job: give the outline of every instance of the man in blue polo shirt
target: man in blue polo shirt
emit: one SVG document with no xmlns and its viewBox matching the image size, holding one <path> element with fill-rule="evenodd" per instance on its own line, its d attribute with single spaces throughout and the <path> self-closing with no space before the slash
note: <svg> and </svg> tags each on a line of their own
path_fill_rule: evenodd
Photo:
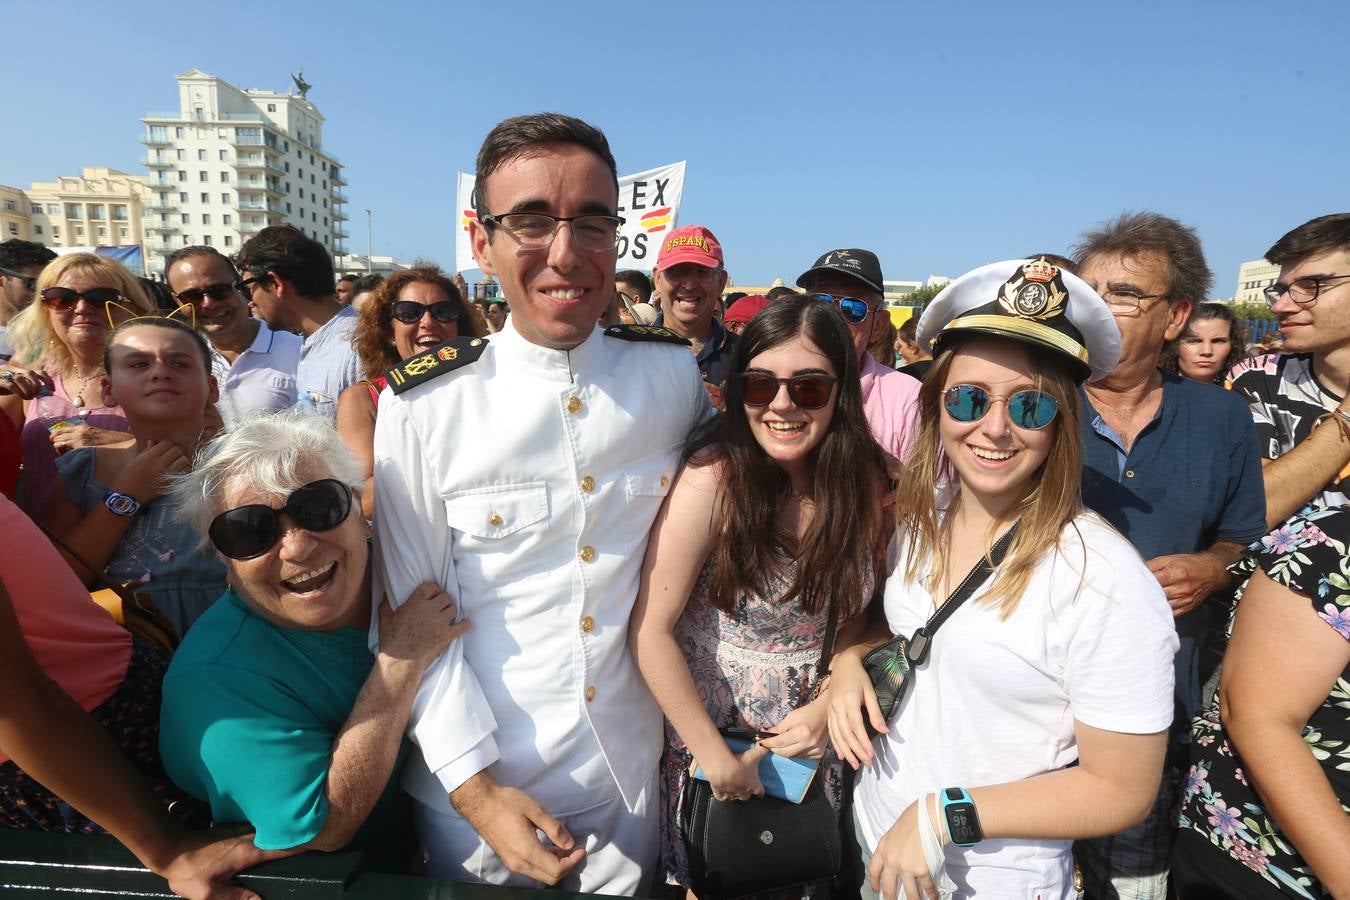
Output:
<svg viewBox="0 0 1350 900">
<path fill-rule="evenodd" d="M 1196 232 L 1171 219 L 1152 213 L 1128 214 L 1086 235 L 1076 254 L 1080 276 L 1106 299 L 1121 331 L 1121 359 L 1109 376 L 1084 388 L 1083 443 L 1083 498 L 1086 505 L 1106 518 L 1135 545 L 1161 584 L 1176 617 L 1180 646 L 1175 662 L 1177 714 L 1173 730 L 1174 748 L 1184 740 L 1191 717 L 1198 711 L 1203 683 L 1199 670 L 1199 648 L 1207 636 L 1222 625 L 1222 611 L 1201 601 L 1231 584 L 1226 568 L 1265 532 L 1265 502 L 1257 433 L 1243 399 L 1223 389 L 1161 372 L 1157 364 L 1165 343 L 1181 334 L 1194 303 L 1205 298 L 1212 279 Z M 1175 778 L 1165 775 L 1158 803 L 1146 823 L 1116 836 L 1078 843 L 1078 852 L 1089 895 L 1110 898 L 1165 898 L 1172 830 L 1166 814 L 1174 798 Z"/>
</svg>

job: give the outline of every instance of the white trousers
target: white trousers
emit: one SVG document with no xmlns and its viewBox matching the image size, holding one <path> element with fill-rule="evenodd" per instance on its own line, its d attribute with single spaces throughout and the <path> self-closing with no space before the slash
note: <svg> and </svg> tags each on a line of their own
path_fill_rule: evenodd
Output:
<svg viewBox="0 0 1350 900">
<path fill-rule="evenodd" d="M 658 805 L 651 800 L 658 783 L 654 777 L 642 794 L 636 811 L 630 812 L 617 792 L 602 804 L 577 813 L 555 815 L 578 844 L 586 848 L 586 856 L 558 885 L 573 892 L 630 896 L 646 892 L 651 885 L 659 849 L 658 826 Z M 533 879 L 511 872 L 465 818 L 415 802 L 416 825 L 428 876 L 443 880 L 524 887 L 540 887 Z"/>
</svg>

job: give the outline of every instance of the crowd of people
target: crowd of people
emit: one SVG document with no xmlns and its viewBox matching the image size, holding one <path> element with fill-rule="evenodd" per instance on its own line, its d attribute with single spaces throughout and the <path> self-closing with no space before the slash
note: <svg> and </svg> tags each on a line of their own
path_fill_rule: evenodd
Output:
<svg viewBox="0 0 1350 900">
<path fill-rule="evenodd" d="M 478 153 L 472 252 L 501 294 L 475 299 L 463 278 L 425 262 L 386 277 L 336 276 L 324 247 L 288 225 L 264 228 L 229 258 L 210 246 L 185 246 L 166 261 L 169 307 L 115 261 L 14 240 L 0 244 L 0 583 L 0 826 L 114 834 L 184 897 L 248 898 L 232 875 L 259 862 L 305 851 L 362 850 L 371 869 L 458 881 L 623 895 L 720 897 L 721 878 L 775 897 L 1350 898 L 1350 398 L 1350 212 L 1317 217 L 1290 230 L 1265 253 L 1281 274 L 1266 292 L 1284 344 L 1278 353 L 1253 353 L 1228 305 L 1204 302 L 1213 281 L 1196 231 L 1162 214 L 1130 212 L 1086 231 L 1070 254 L 1016 254 L 966 272 L 897 330 L 885 309 L 881 260 L 868 248 L 832 248 L 805 266 L 794 287 L 727 299 L 726 250 L 711 228 L 690 224 L 663 236 L 653 273 L 616 269 L 619 228 L 616 165 L 605 135 L 580 119 L 545 113 L 499 122 Z M 848 853 L 811 884 L 775 883 L 772 871 L 712 872 L 689 817 L 698 782 L 727 810 L 770 808 L 775 760 L 797 760 L 825 799 Z"/>
</svg>

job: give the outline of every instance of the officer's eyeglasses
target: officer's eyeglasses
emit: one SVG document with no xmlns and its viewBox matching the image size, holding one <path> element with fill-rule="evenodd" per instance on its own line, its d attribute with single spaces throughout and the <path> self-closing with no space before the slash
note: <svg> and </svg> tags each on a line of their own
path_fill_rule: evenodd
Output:
<svg viewBox="0 0 1350 900">
<path fill-rule="evenodd" d="M 566 222 L 571 228 L 573 241 L 578 248 L 596 252 L 614 250 L 619 242 L 619 229 L 626 220 L 617 216 L 592 214 L 567 217 L 559 217 L 538 213 L 510 213 L 501 215 L 483 215 L 480 220 L 489 227 L 501 227 L 522 249 L 533 250 L 544 249 L 551 245 L 560 224 Z"/>
<path fill-rule="evenodd" d="M 1287 284 L 1277 282 L 1265 288 L 1263 292 L 1269 304 L 1273 305 L 1278 302 L 1282 295 L 1287 293 L 1295 303 L 1305 306 L 1311 305 L 1318 297 L 1324 285 L 1328 283 L 1349 278 L 1350 275 L 1316 275 L 1299 278 Z"/>
</svg>

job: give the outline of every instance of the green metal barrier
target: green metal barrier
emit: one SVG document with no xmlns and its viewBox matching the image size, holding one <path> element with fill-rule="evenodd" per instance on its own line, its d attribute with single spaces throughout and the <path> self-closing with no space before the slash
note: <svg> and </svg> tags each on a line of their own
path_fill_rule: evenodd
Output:
<svg viewBox="0 0 1350 900">
<path fill-rule="evenodd" d="M 0 896 L 8 900 L 50 900 L 62 897 L 173 898 L 165 881 L 149 871 L 113 837 L 58 834 L 0 828 Z M 329 854 L 313 852 L 262 864 L 237 878 L 267 900 L 495 900 L 563 900 L 600 897 L 553 890 L 515 888 L 445 882 L 426 878 L 362 872 L 363 855 L 357 852 Z"/>
</svg>

